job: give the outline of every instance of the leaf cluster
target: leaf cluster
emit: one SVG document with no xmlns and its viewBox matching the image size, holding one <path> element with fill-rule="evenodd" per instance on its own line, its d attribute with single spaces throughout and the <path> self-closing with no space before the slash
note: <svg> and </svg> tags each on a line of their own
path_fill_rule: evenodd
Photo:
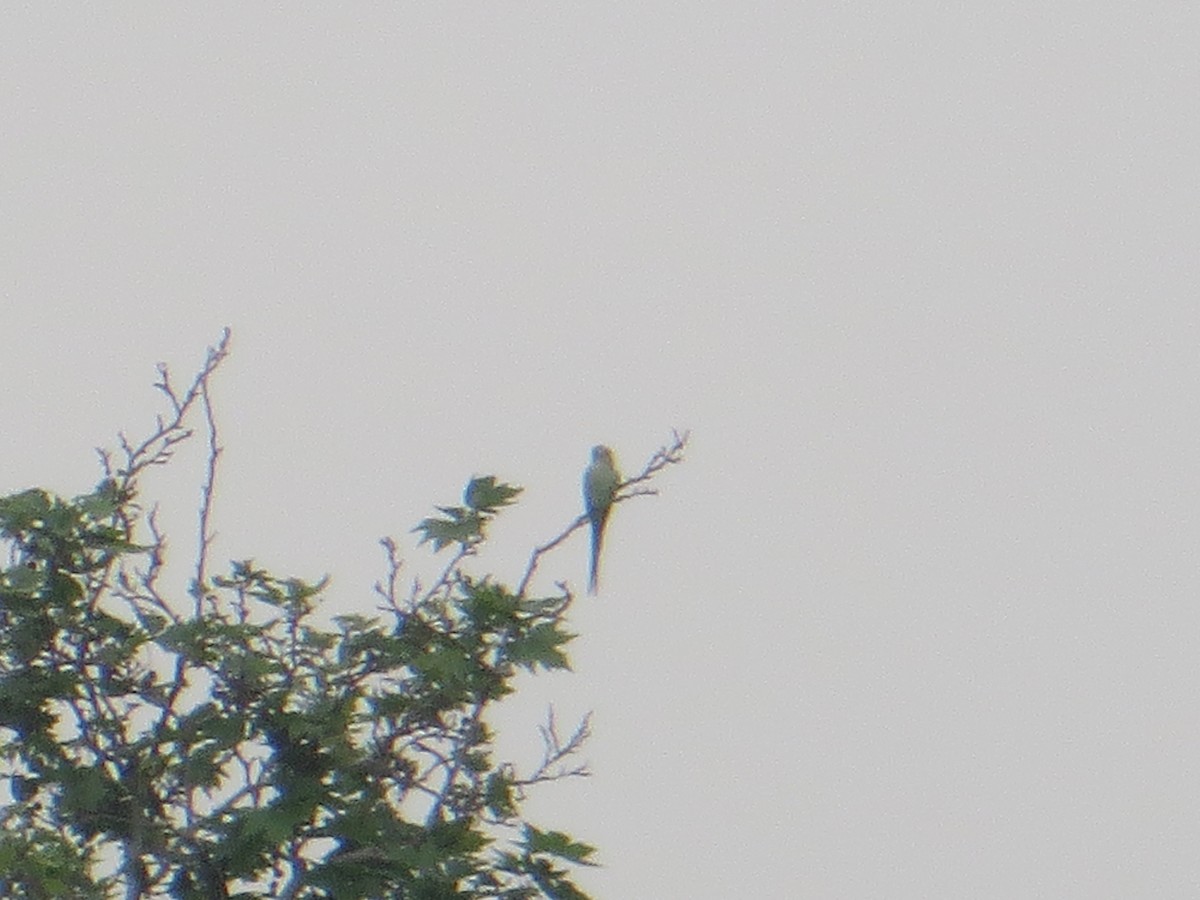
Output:
<svg viewBox="0 0 1200 900">
<path fill-rule="evenodd" d="M 194 615 L 173 609 L 132 561 L 149 553 L 129 538 L 133 497 L 106 480 L 93 493 L 68 500 L 35 490 L 0 500 L 0 531 L 11 561 L 0 575 L 0 749 L 13 802 L 0 813 L 0 896 L 102 897 L 120 886 L 127 896 L 248 897 L 582 897 L 563 865 L 588 862 L 592 849 L 565 836 L 539 830 L 519 816 L 524 785 L 512 766 L 496 760 L 485 712 L 510 692 L 519 670 L 566 669 L 564 613 L 569 597 L 521 598 L 488 579 L 476 580 L 457 567 L 422 597 L 392 601 L 379 617 L 339 616 L 323 626 L 318 612 L 327 584 L 275 576 L 248 559 L 233 564 L 228 573 L 194 585 Z M 469 516 L 490 517 L 517 494 L 516 487 L 476 478 L 467 490 Z M 118 860 L 108 876 L 95 875 L 104 856 Z"/>
<path fill-rule="evenodd" d="M 389 566 L 377 615 L 326 616 L 322 608 L 329 584 L 276 575 L 248 558 L 210 575 L 210 518 L 219 450 L 208 382 L 229 351 L 227 331 L 191 384 L 177 390 L 164 366 L 157 384 L 169 406 L 145 441 L 119 440 L 119 455 L 100 452 L 104 478 L 90 493 L 68 499 L 36 488 L 0 500 L 0 799 L 0 897 L 99 900 L 113 897 L 203 900 L 269 898 L 507 898 L 584 898 L 572 879 L 572 867 L 592 864 L 593 849 L 560 832 L 540 829 L 521 814 L 527 788 L 588 771 L 566 764 L 588 737 L 588 719 L 562 741 L 551 718 L 543 732 L 545 759 L 527 776 L 497 757 L 488 712 L 512 691 L 519 672 L 567 669 L 569 591 L 538 598 L 503 584 L 469 574 L 463 564 L 486 538 L 486 527 L 521 491 L 490 476 L 471 479 L 460 506 L 445 506 L 415 529 L 436 550 L 458 548 L 433 586 L 401 596 L 397 545 L 386 538 Z M 194 578 L 184 597 L 163 588 L 166 540 L 138 500 L 141 477 L 170 460 L 198 414 L 208 431 L 208 453 Z"/>
<path fill-rule="evenodd" d="M 472 548 L 485 540 L 485 526 L 505 506 L 510 505 L 521 492 L 522 488 L 497 482 L 494 476 L 471 478 L 464 491 L 463 506 L 443 506 L 437 507 L 442 516 L 424 518 L 413 530 L 421 534 L 420 544 L 432 543 L 435 553 L 450 545 L 456 544 L 465 549 Z"/>
</svg>

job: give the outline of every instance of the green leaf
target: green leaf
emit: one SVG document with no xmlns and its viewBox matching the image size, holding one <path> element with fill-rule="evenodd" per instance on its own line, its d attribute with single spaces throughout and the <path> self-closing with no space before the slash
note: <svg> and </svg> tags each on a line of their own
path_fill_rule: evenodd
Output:
<svg viewBox="0 0 1200 900">
<path fill-rule="evenodd" d="M 536 626 L 525 634 L 513 639 L 507 647 L 507 658 L 530 671 L 535 670 L 539 665 L 548 670 L 557 669 L 570 669 L 569 659 L 559 648 L 573 639 L 575 635 L 560 631 L 556 624 L 544 623 Z"/>
<path fill-rule="evenodd" d="M 428 542 L 432 543 L 436 552 L 451 544 L 469 545 L 482 538 L 483 518 L 479 512 L 458 507 L 438 507 L 439 511 L 445 514 L 446 518 L 429 517 L 425 519 L 414 528 L 413 532 L 421 532 L 422 536 L 418 545 Z"/>
<path fill-rule="evenodd" d="M 82 512 L 97 519 L 110 518 L 121 508 L 121 498 L 113 483 L 105 481 L 100 484 L 95 492 L 75 498 L 74 503 Z"/>
<path fill-rule="evenodd" d="M 217 760 L 219 748 L 212 746 L 208 746 L 201 748 L 193 749 L 183 758 L 183 785 L 189 788 L 211 789 L 217 787 L 221 780 L 221 767 Z"/>
<path fill-rule="evenodd" d="M 11 534 L 27 530 L 46 516 L 50 508 L 50 499 L 47 493 L 39 489 L 32 489 L 8 497 L 0 498 L 0 531 Z"/>
<path fill-rule="evenodd" d="M 471 662 L 465 655 L 460 648 L 448 646 L 436 647 L 419 659 L 414 661 L 413 666 L 435 681 L 454 681 L 464 678 L 469 672 L 471 668 Z"/>
<path fill-rule="evenodd" d="M 589 859 L 595 852 L 595 847 L 576 841 L 568 834 L 556 831 L 542 831 L 530 825 L 526 825 L 524 844 L 527 855 L 545 854 L 568 860 L 578 864 L 591 866 L 596 864 Z"/>
<path fill-rule="evenodd" d="M 153 636 L 160 638 L 170 621 L 165 616 L 155 613 L 138 611 L 138 618 L 143 628 Z"/>
<path fill-rule="evenodd" d="M 465 595 L 459 606 L 479 626 L 491 628 L 507 625 L 516 621 L 516 613 L 520 607 L 521 600 L 505 590 L 503 586 L 486 581 L 482 582 L 475 582 L 464 576 L 461 585 Z"/>
<path fill-rule="evenodd" d="M 517 810 L 514 782 L 512 778 L 503 772 L 493 772 L 486 778 L 484 790 L 484 803 L 491 814 L 500 819 L 507 819 L 516 814 Z"/>
<path fill-rule="evenodd" d="M 83 597 L 83 587 L 76 579 L 60 572 L 51 572 L 44 586 L 44 597 L 52 606 L 68 606 Z"/>
<path fill-rule="evenodd" d="M 43 516 L 45 530 L 61 537 L 71 536 L 78 526 L 80 518 L 78 511 L 60 500 L 55 499 Z"/>
<path fill-rule="evenodd" d="M 91 614 L 89 621 L 98 636 L 120 641 L 127 641 L 133 635 L 135 628 L 129 623 L 102 611 L 97 610 Z"/>
<path fill-rule="evenodd" d="M 39 587 L 43 580 L 43 575 L 36 565 L 25 564 L 11 567 L 4 574 L 4 579 L 8 587 L 15 591 L 23 593 L 31 593 Z"/>
<path fill-rule="evenodd" d="M 378 623 L 378 618 L 369 617 L 359 614 L 344 614 L 332 616 L 332 620 L 345 636 L 351 633 L 366 632 L 372 630 Z"/>
<path fill-rule="evenodd" d="M 217 656 L 212 648 L 212 629 L 204 620 L 187 620 L 170 625 L 162 630 L 154 641 L 166 651 L 180 654 L 186 658 L 201 663 Z"/>
<path fill-rule="evenodd" d="M 61 778 L 65 794 L 65 800 L 71 808 L 82 811 L 91 812 L 98 810 L 109 797 L 115 784 L 98 768 L 79 768 L 61 771 Z"/>
<path fill-rule="evenodd" d="M 483 513 L 494 513 L 500 508 L 511 504 L 522 491 L 521 487 L 497 482 L 495 476 L 474 477 L 467 485 L 464 491 L 464 503 L 470 508 Z"/>
</svg>

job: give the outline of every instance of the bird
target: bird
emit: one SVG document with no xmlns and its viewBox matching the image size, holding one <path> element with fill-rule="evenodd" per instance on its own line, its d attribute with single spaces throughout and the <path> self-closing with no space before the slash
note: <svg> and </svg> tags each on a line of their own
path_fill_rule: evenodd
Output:
<svg viewBox="0 0 1200 900">
<path fill-rule="evenodd" d="M 591 553 L 589 577 L 589 593 L 595 594 L 597 589 L 599 560 L 605 528 L 616 492 L 621 482 L 613 451 L 608 446 L 598 445 L 591 450 L 591 462 L 585 470 L 583 478 L 583 493 L 586 513 L 591 523 Z"/>
</svg>

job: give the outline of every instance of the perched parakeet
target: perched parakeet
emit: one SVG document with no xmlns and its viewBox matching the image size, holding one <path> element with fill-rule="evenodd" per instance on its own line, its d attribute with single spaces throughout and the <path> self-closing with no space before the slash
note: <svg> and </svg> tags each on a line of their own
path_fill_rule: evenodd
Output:
<svg viewBox="0 0 1200 900">
<path fill-rule="evenodd" d="M 617 488 L 621 480 L 612 450 L 604 445 L 597 445 L 592 450 L 592 461 L 585 471 L 583 481 L 583 492 L 586 512 L 591 522 L 591 561 L 589 577 L 589 592 L 595 594 L 597 587 L 599 558 L 606 524 Z"/>
</svg>

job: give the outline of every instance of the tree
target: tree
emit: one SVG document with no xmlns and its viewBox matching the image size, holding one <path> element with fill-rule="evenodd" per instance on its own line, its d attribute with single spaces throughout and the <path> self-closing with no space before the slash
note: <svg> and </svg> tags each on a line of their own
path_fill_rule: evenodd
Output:
<svg viewBox="0 0 1200 900">
<path fill-rule="evenodd" d="M 0 578 L 0 754 L 11 799 L 0 812 L 0 895 L 9 898 L 421 898 L 584 898 L 572 879 L 572 867 L 592 864 L 593 848 L 562 832 L 539 828 L 522 816 L 521 803 L 531 786 L 588 772 L 574 761 L 590 730 L 587 717 L 567 736 L 560 736 L 552 712 L 542 730 L 546 757 L 532 773 L 496 760 L 487 711 L 513 691 L 518 672 L 568 668 L 566 616 L 574 595 L 562 582 L 553 596 L 529 596 L 530 580 L 541 558 L 587 521 L 582 515 L 553 540 L 535 549 L 517 589 L 470 573 L 467 563 L 486 539 L 487 527 L 522 490 L 490 476 L 470 479 L 461 505 L 440 507 L 413 530 L 448 561 L 432 585 L 402 590 L 398 544 L 386 538 L 387 575 L 376 587 L 380 616 L 318 614 L 325 584 L 274 575 L 247 559 L 210 575 L 211 522 L 219 449 L 209 383 L 230 349 L 227 330 L 191 383 L 180 390 L 162 365 L 158 384 L 168 407 L 147 439 L 100 454 L 103 478 L 93 491 L 69 500 L 38 488 L 0 499 L 0 539 L 9 557 Z M 165 589 L 166 551 L 155 510 L 138 505 L 141 480 L 193 435 L 193 419 L 201 421 L 207 449 L 195 570 L 185 597 Z M 618 501 L 652 492 L 645 484 L 665 468 L 681 461 L 687 435 L 677 436 L 625 485 Z"/>
</svg>

